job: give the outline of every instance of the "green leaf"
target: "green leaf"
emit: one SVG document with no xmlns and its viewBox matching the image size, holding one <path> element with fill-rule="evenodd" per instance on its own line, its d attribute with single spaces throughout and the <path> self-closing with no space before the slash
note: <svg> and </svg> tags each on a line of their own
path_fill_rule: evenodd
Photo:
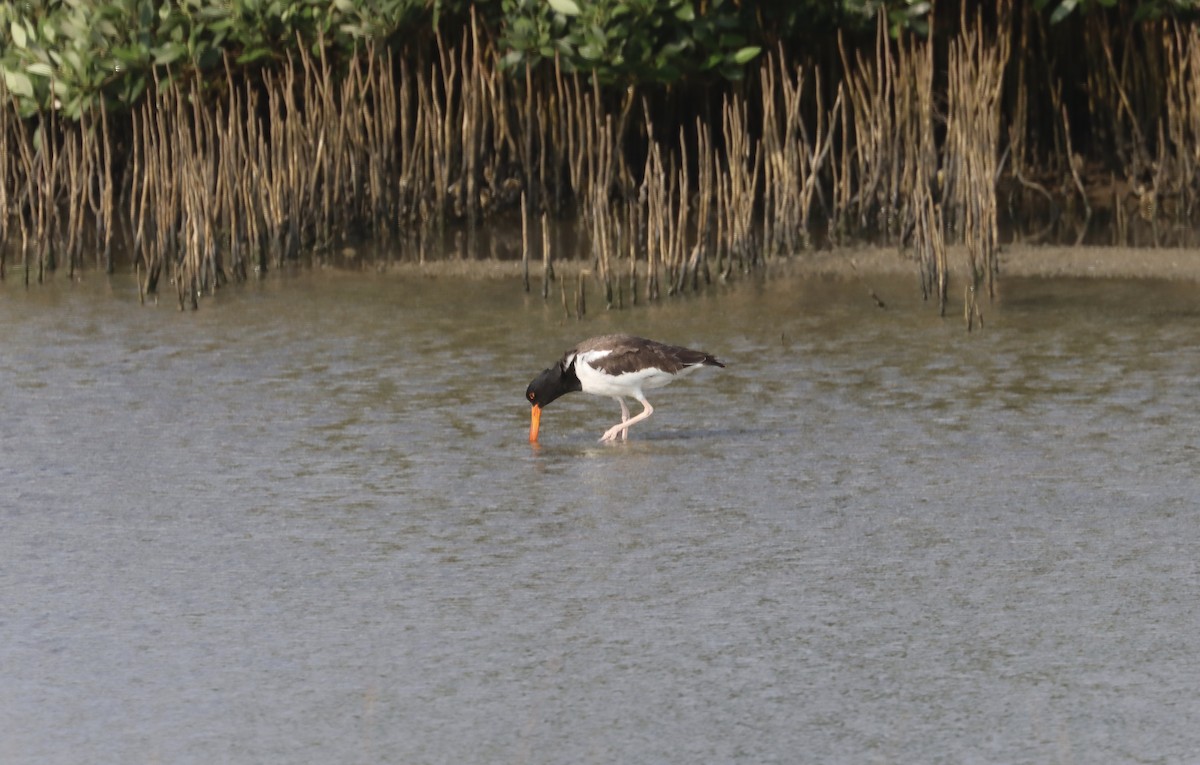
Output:
<svg viewBox="0 0 1200 765">
<path fill-rule="evenodd" d="M 31 99 L 35 96 L 32 82 L 28 76 L 20 72 L 4 71 L 4 78 L 5 84 L 10 93 Z"/>
<path fill-rule="evenodd" d="M 172 42 L 164 45 L 156 51 L 155 60 L 155 65 L 167 65 L 176 61 L 187 54 L 187 47 L 180 43 L 176 42 Z"/>
<path fill-rule="evenodd" d="M 22 49 L 26 48 L 27 42 L 27 33 L 22 23 L 17 20 L 13 20 L 10 26 L 11 34 L 14 43 L 17 47 Z"/>
<path fill-rule="evenodd" d="M 590 61 L 595 61 L 600 59 L 603 54 L 602 48 L 594 43 L 589 42 L 581 46 L 578 50 L 580 56 Z"/>
<path fill-rule="evenodd" d="M 745 64 L 759 55 L 761 51 L 761 46 L 747 46 L 737 51 L 733 56 L 733 61 L 739 65 Z"/>
<path fill-rule="evenodd" d="M 35 62 L 25 66 L 25 71 L 32 74 L 49 78 L 54 76 L 54 69 L 50 64 L 43 62 Z"/>
<path fill-rule="evenodd" d="M 661 56 L 671 58 L 678 56 L 686 50 L 689 47 L 690 41 L 680 41 L 669 43 L 661 48 Z"/>
<path fill-rule="evenodd" d="M 113 48 L 111 52 L 114 57 L 127 66 L 141 65 L 144 62 L 148 55 L 144 47 L 137 45 L 130 45 Z"/>
<path fill-rule="evenodd" d="M 76 50 L 66 50 L 63 55 L 65 64 L 69 66 L 70 74 L 80 74 L 86 71 L 85 65 L 81 56 Z"/>
<path fill-rule="evenodd" d="M 548 3 L 555 12 L 568 16 L 576 16 L 580 14 L 581 10 L 578 4 L 573 0 L 547 0 Z"/>
<path fill-rule="evenodd" d="M 1061 21 L 1074 11 L 1079 0 L 1062 0 L 1052 13 L 1050 20 L 1051 24 L 1055 24 Z"/>
<path fill-rule="evenodd" d="M 273 51 L 268 48 L 256 48 L 247 51 L 237 57 L 236 62 L 240 65 L 250 64 L 269 57 L 273 55 Z"/>
<path fill-rule="evenodd" d="M 686 2 L 678 8 L 675 13 L 676 18 L 682 21 L 690 22 L 695 20 L 695 9 L 691 2 Z"/>
</svg>

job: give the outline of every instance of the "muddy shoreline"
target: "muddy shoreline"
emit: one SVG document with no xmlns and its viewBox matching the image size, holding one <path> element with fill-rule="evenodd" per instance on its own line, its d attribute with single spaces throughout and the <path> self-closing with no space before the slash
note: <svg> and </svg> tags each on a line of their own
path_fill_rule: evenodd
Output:
<svg viewBox="0 0 1200 765">
<path fill-rule="evenodd" d="M 1001 277 L 1156 279 L 1200 281 L 1200 250 L 1177 248 L 1150 249 L 1118 247 L 1068 247 L 1009 245 L 1002 248 L 999 258 Z M 850 277 L 871 275 L 917 275 L 918 263 L 912 256 L 890 248 L 845 249 L 805 253 L 789 258 L 774 258 L 764 267 L 767 274 L 805 276 Z M 521 261 L 497 260 L 459 260 L 432 261 L 422 263 L 395 261 L 384 264 L 370 264 L 370 268 L 401 275 L 421 275 L 433 278 L 519 278 L 524 271 Z M 959 246 L 948 251 L 951 278 L 962 279 L 966 273 L 966 251 Z M 579 261 L 561 261 L 554 264 L 555 275 L 573 277 L 584 271 L 591 272 L 590 263 Z M 530 283 L 541 282 L 542 264 L 538 262 L 529 265 Z M 627 274 L 627 264 L 622 264 L 616 271 L 622 275 Z M 329 266 L 353 268 L 350 263 L 343 262 Z M 645 275 L 645 264 L 639 264 L 639 274 Z"/>
</svg>

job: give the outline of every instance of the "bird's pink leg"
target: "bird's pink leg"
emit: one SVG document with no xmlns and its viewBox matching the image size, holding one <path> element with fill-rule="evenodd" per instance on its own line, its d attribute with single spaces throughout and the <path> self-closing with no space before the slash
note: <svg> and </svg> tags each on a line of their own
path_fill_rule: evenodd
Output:
<svg viewBox="0 0 1200 765">
<path fill-rule="evenodd" d="M 650 403 L 643 398 L 638 400 L 643 404 L 644 408 L 642 412 L 631 418 L 625 419 L 629 412 L 622 401 L 623 415 L 623 422 L 614 426 L 604 433 L 600 440 L 602 442 L 614 441 L 621 434 L 626 440 L 628 436 L 628 430 L 632 425 L 645 419 L 652 415 L 654 410 Z"/>
<path fill-rule="evenodd" d="M 619 397 L 614 397 L 621 407 L 622 417 L 621 423 L 606 431 L 600 440 L 602 442 L 615 439 L 618 432 L 627 440 L 627 434 L 626 423 L 630 420 L 629 410 L 623 398 Z"/>
</svg>

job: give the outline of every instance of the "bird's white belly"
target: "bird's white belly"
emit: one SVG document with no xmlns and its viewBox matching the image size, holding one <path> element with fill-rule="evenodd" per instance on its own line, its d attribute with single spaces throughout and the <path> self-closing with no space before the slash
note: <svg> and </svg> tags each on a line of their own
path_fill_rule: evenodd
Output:
<svg viewBox="0 0 1200 765">
<path fill-rule="evenodd" d="M 679 375 L 665 372 L 656 368 L 650 368 L 618 375 L 612 375 L 596 370 L 580 359 L 575 366 L 575 372 L 584 392 L 595 395 L 615 397 L 629 397 L 640 398 L 642 391 L 664 387 Z M 681 370 L 680 374 L 689 371 L 691 367 Z"/>
</svg>

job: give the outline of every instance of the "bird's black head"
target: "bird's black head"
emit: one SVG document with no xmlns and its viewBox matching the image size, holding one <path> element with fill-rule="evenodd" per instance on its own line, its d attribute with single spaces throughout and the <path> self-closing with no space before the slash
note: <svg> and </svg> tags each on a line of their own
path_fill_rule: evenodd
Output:
<svg viewBox="0 0 1200 765">
<path fill-rule="evenodd" d="M 574 372 L 573 366 L 565 371 L 559 363 L 541 372 L 528 386 L 526 392 L 526 400 L 533 406 L 543 408 L 561 396 L 567 393 L 581 391 L 582 387 Z"/>
</svg>

